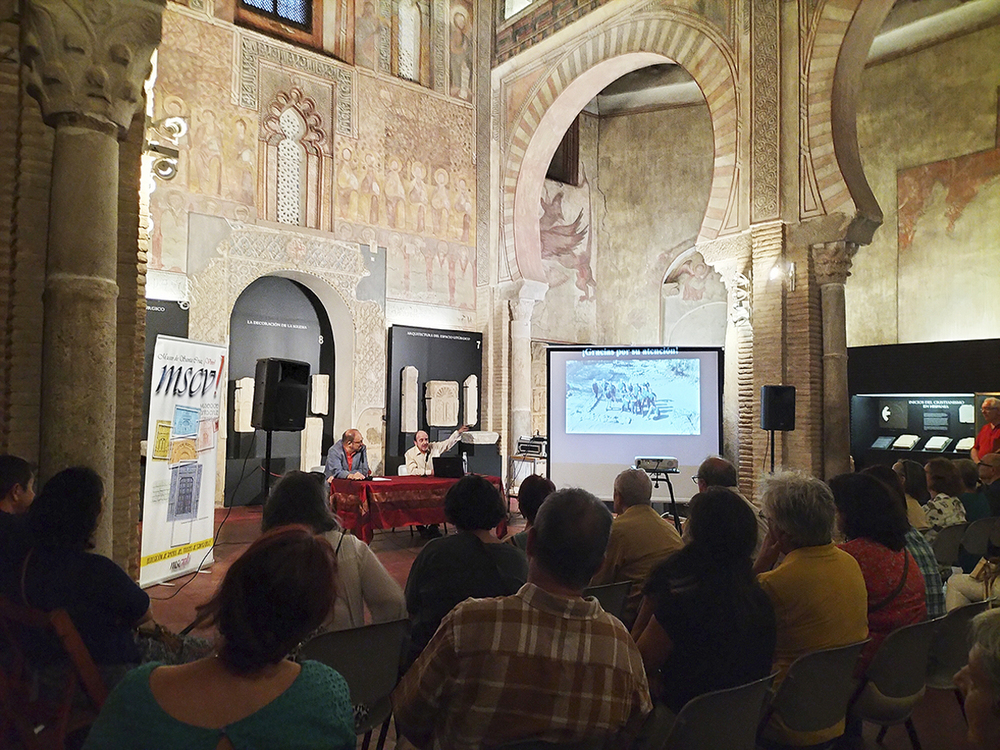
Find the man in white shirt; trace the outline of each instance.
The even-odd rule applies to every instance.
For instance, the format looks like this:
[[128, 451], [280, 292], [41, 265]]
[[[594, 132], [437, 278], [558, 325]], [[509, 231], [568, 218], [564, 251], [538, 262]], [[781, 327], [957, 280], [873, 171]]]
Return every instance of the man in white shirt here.
[[428, 433], [422, 430], [415, 433], [414, 444], [404, 455], [408, 476], [433, 476], [433, 458], [438, 457], [453, 447], [460, 438], [461, 434], [469, 430], [469, 426], [462, 425], [450, 435], [446, 441], [430, 442]]

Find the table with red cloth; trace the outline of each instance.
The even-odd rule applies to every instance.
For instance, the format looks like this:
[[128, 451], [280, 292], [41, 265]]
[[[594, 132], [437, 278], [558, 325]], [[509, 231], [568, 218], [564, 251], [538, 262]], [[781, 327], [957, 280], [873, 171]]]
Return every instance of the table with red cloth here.
[[[445, 524], [444, 500], [448, 490], [459, 480], [451, 478], [399, 476], [368, 480], [333, 479], [331, 485], [331, 508], [340, 518], [346, 530], [352, 533], [367, 543], [371, 542], [374, 530], [387, 529], [411, 525]], [[488, 480], [503, 494], [502, 482], [499, 477], [487, 476]]]

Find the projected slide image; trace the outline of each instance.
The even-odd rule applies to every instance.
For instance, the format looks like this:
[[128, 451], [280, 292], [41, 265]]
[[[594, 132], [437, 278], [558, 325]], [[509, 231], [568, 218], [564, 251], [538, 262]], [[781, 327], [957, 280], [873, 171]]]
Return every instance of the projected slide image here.
[[630, 359], [572, 360], [566, 362], [566, 433], [571, 434], [619, 434], [700, 435], [700, 360], [691, 358], [651, 359]]

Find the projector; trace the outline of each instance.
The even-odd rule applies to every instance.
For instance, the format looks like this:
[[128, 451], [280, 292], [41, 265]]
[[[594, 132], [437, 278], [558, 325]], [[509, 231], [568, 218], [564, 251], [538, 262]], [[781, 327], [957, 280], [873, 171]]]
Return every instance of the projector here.
[[524, 436], [519, 437], [516, 444], [516, 455], [523, 456], [547, 457], [547, 439], [538, 435], [532, 437]]
[[635, 468], [648, 472], [673, 473], [679, 473], [679, 466], [678, 459], [674, 457], [635, 457], [634, 462]]

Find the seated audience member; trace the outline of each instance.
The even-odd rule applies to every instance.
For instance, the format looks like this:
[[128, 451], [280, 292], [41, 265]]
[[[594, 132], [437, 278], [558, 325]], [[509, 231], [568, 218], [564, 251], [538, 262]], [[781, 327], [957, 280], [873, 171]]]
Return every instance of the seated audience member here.
[[760, 508], [741, 493], [738, 488], [738, 476], [736, 466], [725, 459], [718, 456], [710, 456], [702, 462], [694, 478], [700, 492], [704, 492], [711, 487], [722, 487], [730, 489], [753, 510], [758, 526], [757, 542], [752, 556], [756, 558], [768, 530], [766, 520], [760, 512]]
[[367, 458], [366, 448], [361, 433], [356, 429], [349, 429], [343, 433], [341, 440], [333, 444], [329, 450], [325, 465], [325, 478], [328, 483], [333, 479], [341, 479], [362, 480], [368, 478], [371, 474]]
[[956, 459], [952, 461], [958, 470], [961, 489], [959, 499], [965, 509], [966, 519], [968, 523], [990, 516], [990, 505], [988, 499], [978, 491], [979, 473], [977, 464], [969, 459]]
[[[946, 614], [944, 589], [938, 564], [931, 547], [924, 536], [908, 522], [908, 526], [905, 536], [906, 547], [915, 560], [924, 580], [925, 590], [925, 598], [928, 620]], [[879, 480], [886, 486], [900, 510], [905, 513], [907, 509], [907, 503], [904, 494], [900, 477], [888, 467], [883, 465], [876, 465], [866, 468], [861, 472]]]
[[0, 578], [19, 562], [25, 551], [25, 539], [24, 518], [34, 499], [35, 472], [29, 463], [23, 459], [12, 455], [0, 455]]
[[505, 540], [522, 550], [526, 550], [527, 534], [543, 501], [555, 490], [555, 485], [548, 478], [535, 474], [526, 477], [519, 485], [517, 497], [518, 507], [520, 512], [526, 520], [526, 525], [525, 529], [510, 536]]
[[942, 458], [935, 458], [927, 462], [925, 469], [928, 491], [932, 496], [924, 508], [929, 527], [924, 533], [929, 542], [932, 543], [942, 528], [966, 522], [965, 509], [957, 496], [961, 491], [961, 483], [958, 470], [950, 460]]
[[35, 472], [29, 463], [23, 459], [12, 455], [0, 455], [0, 514], [11, 515], [20, 515], [26, 513], [30, 507], [34, 499]]
[[1000, 745], [1000, 668], [1000, 610], [993, 609], [979, 614], [971, 621], [972, 644], [967, 665], [955, 675], [954, 681], [963, 697], [963, 708], [967, 722], [967, 740], [980, 750], [996, 750]]
[[632, 632], [642, 655], [652, 694], [676, 714], [690, 699], [707, 692], [733, 687], [770, 675], [775, 645], [775, 618], [773, 606], [753, 575], [751, 554], [757, 537], [756, 513], [729, 488], [713, 487], [697, 494], [690, 500], [686, 545], [655, 568], [645, 585], [642, 613]]
[[374, 623], [392, 621], [406, 616], [405, 602], [401, 588], [389, 574], [369, 547], [359, 539], [343, 531], [337, 519], [328, 510], [325, 485], [320, 474], [292, 471], [285, 474], [272, 489], [262, 514], [262, 531], [266, 532], [277, 527], [294, 524], [306, 526], [327, 539], [333, 548], [336, 562], [336, 597], [331, 617], [324, 625], [324, 629], [339, 630], [363, 626], [365, 622], [365, 608], [366, 604]]
[[613, 493], [614, 510], [618, 514], [613, 522], [604, 562], [591, 582], [592, 586], [628, 581], [633, 581], [621, 618], [627, 628], [631, 627], [637, 616], [642, 597], [642, 587], [654, 567], [683, 546], [680, 535], [671, 522], [662, 518], [651, 506], [652, 482], [644, 470], [626, 469], [615, 478]]
[[651, 706], [640, 654], [624, 626], [592, 599], [582, 599], [582, 592], [600, 564], [610, 532], [611, 514], [592, 494], [580, 489], [563, 489], [550, 495], [538, 512], [528, 538], [529, 581], [513, 596], [465, 601], [449, 613], [417, 661], [404, 676], [391, 697], [400, 732], [422, 750], [433, 747], [454, 750], [473, 750], [529, 738], [550, 742], [602, 741], [623, 731], [634, 733]]
[[516, 593], [526, 580], [528, 568], [524, 552], [497, 539], [492, 530], [507, 514], [498, 490], [482, 476], [470, 475], [459, 480], [448, 492], [445, 499], [445, 516], [460, 532], [429, 541], [418, 554], [410, 570], [405, 589], [406, 604], [412, 624], [410, 649], [406, 664], [413, 661], [431, 638], [443, 618], [454, 606], [468, 598], [498, 597]]
[[910, 460], [899, 460], [892, 467], [902, 484], [905, 497], [908, 518], [912, 527], [922, 532], [929, 528], [925, 512], [923, 507], [930, 498], [926, 482], [926, 477], [923, 466], [917, 462]]
[[895, 629], [926, 620], [925, 585], [917, 563], [907, 550], [904, 537], [908, 526], [906, 517], [885, 486], [875, 478], [861, 473], [836, 475], [829, 482], [835, 501], [838, 525], [847, 540], [839, 546], [858, 561], [866, 585], [869, 641], [861, 655], [856, 672], [862, 674], [884, 638]]
[[1000, 515], [1000, 477], [1000, 453], [989, 453], [980, 458], [977, 468], [982, 487], [981, 492], [986, 498], [990, 508], [990, 515], [995, 517]]
[[[867, 637], [867, 596], [864, 578], [856, 560], [831, 542], [836, 509], [831, 491], [822, 481], [793, 472], [781, 472], [764, 480], [762, 504], [769, 523], [769, 532], [755, 566], [761, 586], [771, 599], [775, 611], [777, 630], [774, 670], [778, 672], [776, 683], [780, 683], [792, 662], [799, 657], [813, 651], [859, 642]], [[807, 745], [826, 742], [842, 734], [844, 722], [813, 733], [791, 732], [775, 716], [767, 730], [770, 737], [786, 744]], [[771, 570], [781, 553], [785, 559]]]
[[150, 663], [130, 672], [111, 694], [85, 743], [84, 750], [194, 750], [284, 748], [353, 750], [356, 742], [348, 685], [336, 671], [313, 660], [298, 664], [288, 659], [288, 654], [325, 620], [334, 602], [336, 568], [330, 543], [300, 525], [278, 528], [261, 536], [232, 564], [214, 598], [198, 610], [211, 616], [219, 631], [217, 654], [182, 666], [166, 666]]
[[[67, 611], [95, 663], [99, 665], [134, 665], [140, 662], [142, 654], [134, 639], [136, 625], [151, 619], [148, 595], [112, 560], [88, 551], [94, 547], [92, 540], [102, 508], [104, 486], [101, 477], [89, 468], [75, 467], [61, 471], [48, 480], [28, 511], [27, 522], [31, 546], [18, 566], [14, 590], [4, 590], [5, 595], [13, 601], [47, 611], [63, 607]], [[107, 678], [112, 682], [116, 675], [114, 670], [104, 670]]]

